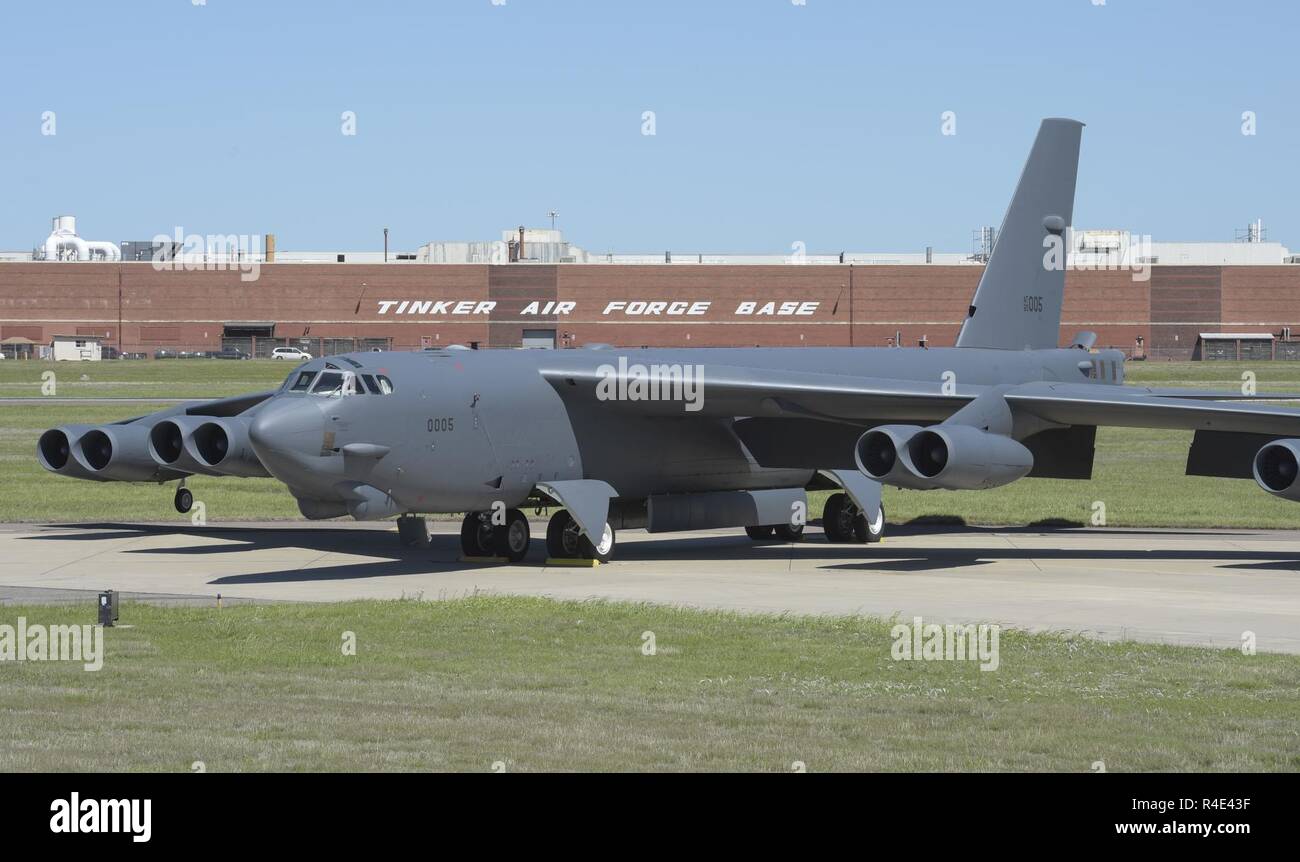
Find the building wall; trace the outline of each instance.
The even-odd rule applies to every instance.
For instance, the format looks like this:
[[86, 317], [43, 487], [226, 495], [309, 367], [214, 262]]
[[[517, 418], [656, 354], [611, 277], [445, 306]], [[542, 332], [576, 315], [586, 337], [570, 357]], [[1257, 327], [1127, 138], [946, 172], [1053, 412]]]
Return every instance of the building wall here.
[[[952, 345], [983, 269], [975, 265], [464, 265], [262, 264], [255, 281], [243, 281], [239, 271], [155, 271], [149, 263], [0, 263], [0, 338], [19, 335], [47, 344], [54, 334], [97, 335], [129, 352], [159, 348], [212, 349], [220, 346], [224, 323], [274, 321], [277, 338], [390, 337], [397, 348], [472, 342], [494, 347], [518, 346], [524, 329], [555, 329], [557, 345], [606, 342], [619, 346], [882, 346], [898, 333], [906, 346], [924, 337], [931, 346]], [[1146, 281], [1116, 270], [1068, 272], [1060, 342], [1068, 343], [1079, 330], [1095, 330], [1099, 344], [1132, 351], [1140, 336], [1153, 357], [1187, 358], [1200, 330], [1280, 331], [1283, 325], [1300, 326], [1300, 266], [1183, 267], [1157, 266]], [[608, 303], [663, 303], [662, 313], [637, 315]], [[669, 314], [669, 304], [709, 303], [702, 314]], [[573, 303], [570, 313], [557, 313], [556, 303]], [[489, 313], [476, 313], [484, 302], [496, 303]], [[412, 302], [429, 305], [412, 314]], [[740, 314], [747, 302], [756, 313]]]

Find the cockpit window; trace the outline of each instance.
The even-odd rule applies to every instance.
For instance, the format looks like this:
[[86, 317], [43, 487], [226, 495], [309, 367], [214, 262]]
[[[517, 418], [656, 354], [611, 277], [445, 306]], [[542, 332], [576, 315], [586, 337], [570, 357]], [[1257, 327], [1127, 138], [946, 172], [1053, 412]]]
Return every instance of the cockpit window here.
[[392, 381], [384, 375], [360, 374], [355, 372], [328, 369], [323, 371], [304, 371], [293, 374], [286, 382], [284, 389], [290, 392], [309, 392], [314, 395], [330, 397], [343, 397], [357, 395], [385, 395], [393, 393]]
[[331, 371], [326, 371], [321, 374], [311, 392], [317, 395], [339, 395], [343, 393], [344, 377], [342, 373]]

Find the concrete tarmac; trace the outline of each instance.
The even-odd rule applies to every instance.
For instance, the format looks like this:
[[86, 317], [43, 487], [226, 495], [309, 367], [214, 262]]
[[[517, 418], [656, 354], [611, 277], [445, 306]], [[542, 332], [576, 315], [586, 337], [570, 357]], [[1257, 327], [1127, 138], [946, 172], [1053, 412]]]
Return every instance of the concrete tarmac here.
[[752, 612], [922, 617], [928, 622], [994, 622], [1023, 629], [1068, 631], [1108, 639], [1238, 647], [1245, 632], [1254, 632], [1259, 651], [1300, 653], [1300, 532], [1232, 530], [1010, 529], [951, 527], [897, 527], [882, 545], [832, 545], [812, 526], [804, 543], [753, 543], [739, 529], [651, 535], [639, 530], [620, 533], [616, 561], [590, 570], [545, 565], [544, 522], [532, 522], [533, 540], [528, 559], [517, 566], [459, 562], [458, 522], [431, 522], [430, 546], [414, 549], [399, 546], [393, 524], [104, 524], [0, 526], [0, 604], [61, 600], [110, 588], [164, 601], [244, 600], [333, 601], [362, 598], [446, 598], [481, 592], [575, 599], [601, 598]]

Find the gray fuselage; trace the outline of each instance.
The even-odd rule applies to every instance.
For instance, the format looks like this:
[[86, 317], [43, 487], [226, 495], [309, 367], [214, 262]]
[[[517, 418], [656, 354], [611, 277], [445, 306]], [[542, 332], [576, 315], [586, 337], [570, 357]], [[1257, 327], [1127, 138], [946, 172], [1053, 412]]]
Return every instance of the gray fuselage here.
[[[315, 516], [329, 517], [344, 500], [379, 492], [392, 512], [436, 513], [486, 509], [499, 502], [514, 508], [529, 498], [538, 482], [594, 478], [610, 483], [624, 501], [661, 494], [806, 486], [812, 471], [759, 467], [731, 428], [734, 417], [694, 414], [685, 409], [648, 416], [608, 409], [608, 405], [565, 399], [541, 371], [583, 373], [624, 360], [627, 365], [764, 369], [939, 383], [951, 377], [967, 388], [1042, 381], [1082, 382], [1089, 378], [1082, 368], [1097, 355], [1074, 349], [1023, 351], [985, 349], [855, 348], [713, 348], [626, 350], [609, 348], [551, 351], [454, 349], [413, 353], [359, 353], [314, 360], [294, 370], [282, 390], [250, 413], [252, 443], [260, 460], [302, 500], [315, 501]], [[290, 391], [300, 374], [326, 370], [326, 366], [355, 375], [358, 391], [367, 389], [363, 377], [381, 375], [391, 381], [391, 394], [319, 394]], [[1115, 382], [1122, 382], [1122, 354], [1105, 351], [1117, 372]]]

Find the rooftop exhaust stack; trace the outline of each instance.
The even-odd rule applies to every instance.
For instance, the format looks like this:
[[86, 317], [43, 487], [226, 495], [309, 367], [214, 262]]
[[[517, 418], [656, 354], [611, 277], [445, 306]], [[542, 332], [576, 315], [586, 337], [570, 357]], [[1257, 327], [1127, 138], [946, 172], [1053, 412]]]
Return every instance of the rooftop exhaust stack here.
[[55, 217], [52, 221], [52, 231], [45, 241], [43, 248], [43, 259], [47, 261], [67, 260], [72, 261], [106, 260], [117, 261], [121, 259], [120, 249], [115, 243], [103, 241], [86, 241], [76, 235], [76, 217], [69, 215]]
[[1243, 229], [1238, 228], [1235, 232], [1235, 241], [1241, 243], [1262, 243], [1267, 242], [1267, 232], [1263, 224], [1262, 219], [1258, 219], [1254, 222], [1249, 224]]

